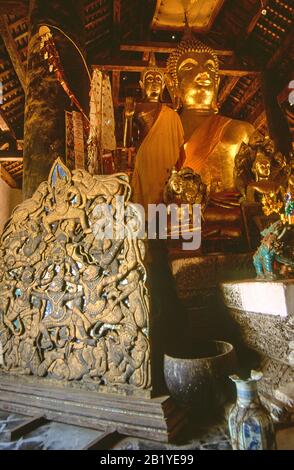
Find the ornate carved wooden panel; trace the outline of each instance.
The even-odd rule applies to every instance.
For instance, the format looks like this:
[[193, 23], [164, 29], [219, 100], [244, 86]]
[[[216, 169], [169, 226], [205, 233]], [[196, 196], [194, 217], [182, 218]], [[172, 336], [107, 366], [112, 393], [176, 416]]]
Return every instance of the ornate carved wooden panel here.
[[[137, 214], [129, 200], [131, 191], [127, 176], [123, 174], [107, 176], [92, 176], [83, 170], [74, 170], [72, 174], [58, 159], [52, 168], [48, 181], [41, 184], [31, 199], [27, 200], [15, 209], [2, 234], [0, 249], [0, 341], [2, 345], [2, 369], [9, 374], [28, 375], [53, 379], [90, 389], [126, 388], [136, 391], [150, 389], [149, 299], [146, 284], [146, 272], [143, 264], [144, 254], [144, 242], [131, 236], [129, 227], [137, 226], [139, 222]], [[108, 237], [105, 229], [109, 224], [113, 224], [113, 238]], [[117, 196], [123, 197], [123, 216], [119, 211]]]

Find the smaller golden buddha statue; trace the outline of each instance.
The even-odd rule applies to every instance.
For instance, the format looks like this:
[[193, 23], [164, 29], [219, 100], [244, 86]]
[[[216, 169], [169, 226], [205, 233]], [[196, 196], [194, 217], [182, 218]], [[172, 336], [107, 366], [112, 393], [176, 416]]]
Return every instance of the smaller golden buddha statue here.
[[[156, 65], [154, 55], [151, 55], [151, 61], [142, 74], [140, 83], [143, 93], [143, 97], [142, 102], [135, 104], [132, 109], [128, 109], [126, 116], [126, 121], [131, 118], [136, 122], [140, 130], [141, 141], [136, 156], [134, 172], [132, 180], [133, 196], [134, 202], [139, 203], [147, 210], [148, 204], [153, 204], [163, 202], [163, 190], [172, 168], [177, 162], [183, 149], [183, 131], [181, 122], [177, 113], [172, 109], [161, 102], [163, 92], [165, 87], [164, 74]], [[125, 135], [129, 134], [125, 131]]]
[[286, 190], [287, 181], [289, 169], [286, 158], [279, 152], [275, 152], [274, 143], [268, 136], [263, 137], [258, 131], [251, 136], [248, 145], [243, 144], [235, 160], [235, 170], [236, 184], [238, 188], [243, 196], [243, 200], [250, 204], [258, 203], [262, 205], [262, 208], [265, 215], [270, 215], [274, 213], [279, 214], [283, 206], [283, 201]]
[[172, 204], [178, 204], [176, 205], [186, 204], [190, 205], [199, 204], [204, 208], [207, 201], [207, 190], [206, 185], [203, 184], [200, 176], [195, 173], [192, 169], [186, 167], [178, 171], [174, 166], [171, 172], [170, 178], [169, 178], [164, 190], [164, 201], [167, 205]]

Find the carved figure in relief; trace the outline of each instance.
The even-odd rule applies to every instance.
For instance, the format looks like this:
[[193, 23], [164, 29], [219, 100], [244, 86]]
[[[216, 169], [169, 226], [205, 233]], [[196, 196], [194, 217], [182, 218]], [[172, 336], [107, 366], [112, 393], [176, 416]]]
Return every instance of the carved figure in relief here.
[[[72, 175], [59, 159], [53, 167], [47, 182], [43, 183], [32, 198], [16, 208], [1, 237], [0, 258], [0, 286], [2, 295], [0, 299], [0, 338], [3, 354], [3, 370], [8, 373], [33, 375], [64, 381], [79, 381], [87, 388], [91, 382], [101, 385], [120, 384], [134, 388], [150, 388], [149, 327], [149, 311], [148, 292], [145, 285], [146, 272], [142, 261], [144, 257], [144, 242], [130, 238], [128, 228], [123, 237], [108, 239], [103, 232], [99, 234], [95, 229], [96, 222], [100, 220], [102, 229], [112, 219], [114, 226], [114, 237], [125, 225], [139, 226], [136, 211], [129, 210], [130, 186], [126, 175], [116, 175], [105, 177], [92, 176], [82, 170], [75, 170]], [[116, 196], [124, 196], [123, 203], [126, 210], [123, 221], [117, 219]], [[111, 208], [107, 216], [99, 206], [108, 202]]]
[[52, 235], [50, 226], [52, 223], [63, 220], [77, 220], [79, 221], [84, 232], [88, 234], [90, 230], [88, 226], [84, 210], [86, 202], [86, 197], [79, 192], [78, 188], [72, 188], [69, 182], [62, 178], [58, 178], [53, 192], [54, 198], [54, 204], [52, 201], [49, 210], [49, 214], [45, 216], [43, 220], [44, 226], [47, 231], [49, 236]]
[[268, 136], [264, 137], [257, 131], [250, 138], [248, 145], [243, 144], [235, 160], [235, 176], [237, 186], [243, 196], [244, 201], [251, 203], [260, 203], [266, 216], [275, 213], [280, 213], [283, 206], [283, 201], [285, 193], [289, 171], [289, 165], [285, 157], [279, 152], [275, 152], [274, 143]]

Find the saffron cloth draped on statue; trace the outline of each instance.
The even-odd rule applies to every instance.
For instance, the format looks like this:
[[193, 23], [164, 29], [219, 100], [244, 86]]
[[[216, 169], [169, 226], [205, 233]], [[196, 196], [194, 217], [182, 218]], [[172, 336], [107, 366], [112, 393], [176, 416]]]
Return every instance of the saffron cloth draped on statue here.
[[158, 117], [140, 146], [137, 153], [135, 167], [132, 181], [133, 195], [134, 202], [139, 203], [147, 210], [148, 204], [152, 204], [162, 202], [165, 183], [168, 179], [171, 168], [175, 166], [180, 156], [181, 149], [184, 143], [183, 130], [180, 119], [176, 112], [167, 106], [163, 105]]
[[227, 126], [231, 123], [232, 119], [218, 115], [214, 115], [207, 119], [201, 126], [196, 129], [190, 138], [185, 144], [186, 159], [183, 165], [191, 168], [201, 176], [202, 180], [207, 186], [210, 192], [214, 193], [234, 188], [234, 180], [233, 176], [235, 152], [229, 155], [222, 151], [222, 144], [226, 138], [225, 133]]

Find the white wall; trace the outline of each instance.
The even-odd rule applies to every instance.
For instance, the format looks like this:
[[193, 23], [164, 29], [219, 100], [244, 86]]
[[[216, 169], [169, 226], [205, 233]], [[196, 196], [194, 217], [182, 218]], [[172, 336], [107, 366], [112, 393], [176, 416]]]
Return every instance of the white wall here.
[[22, 191], [18, 189], [11, 189], [0, 177], [0, 233], [2, 232], [4, 225], [11, 214], [11, 213], [15, 206], [22, 202]]

